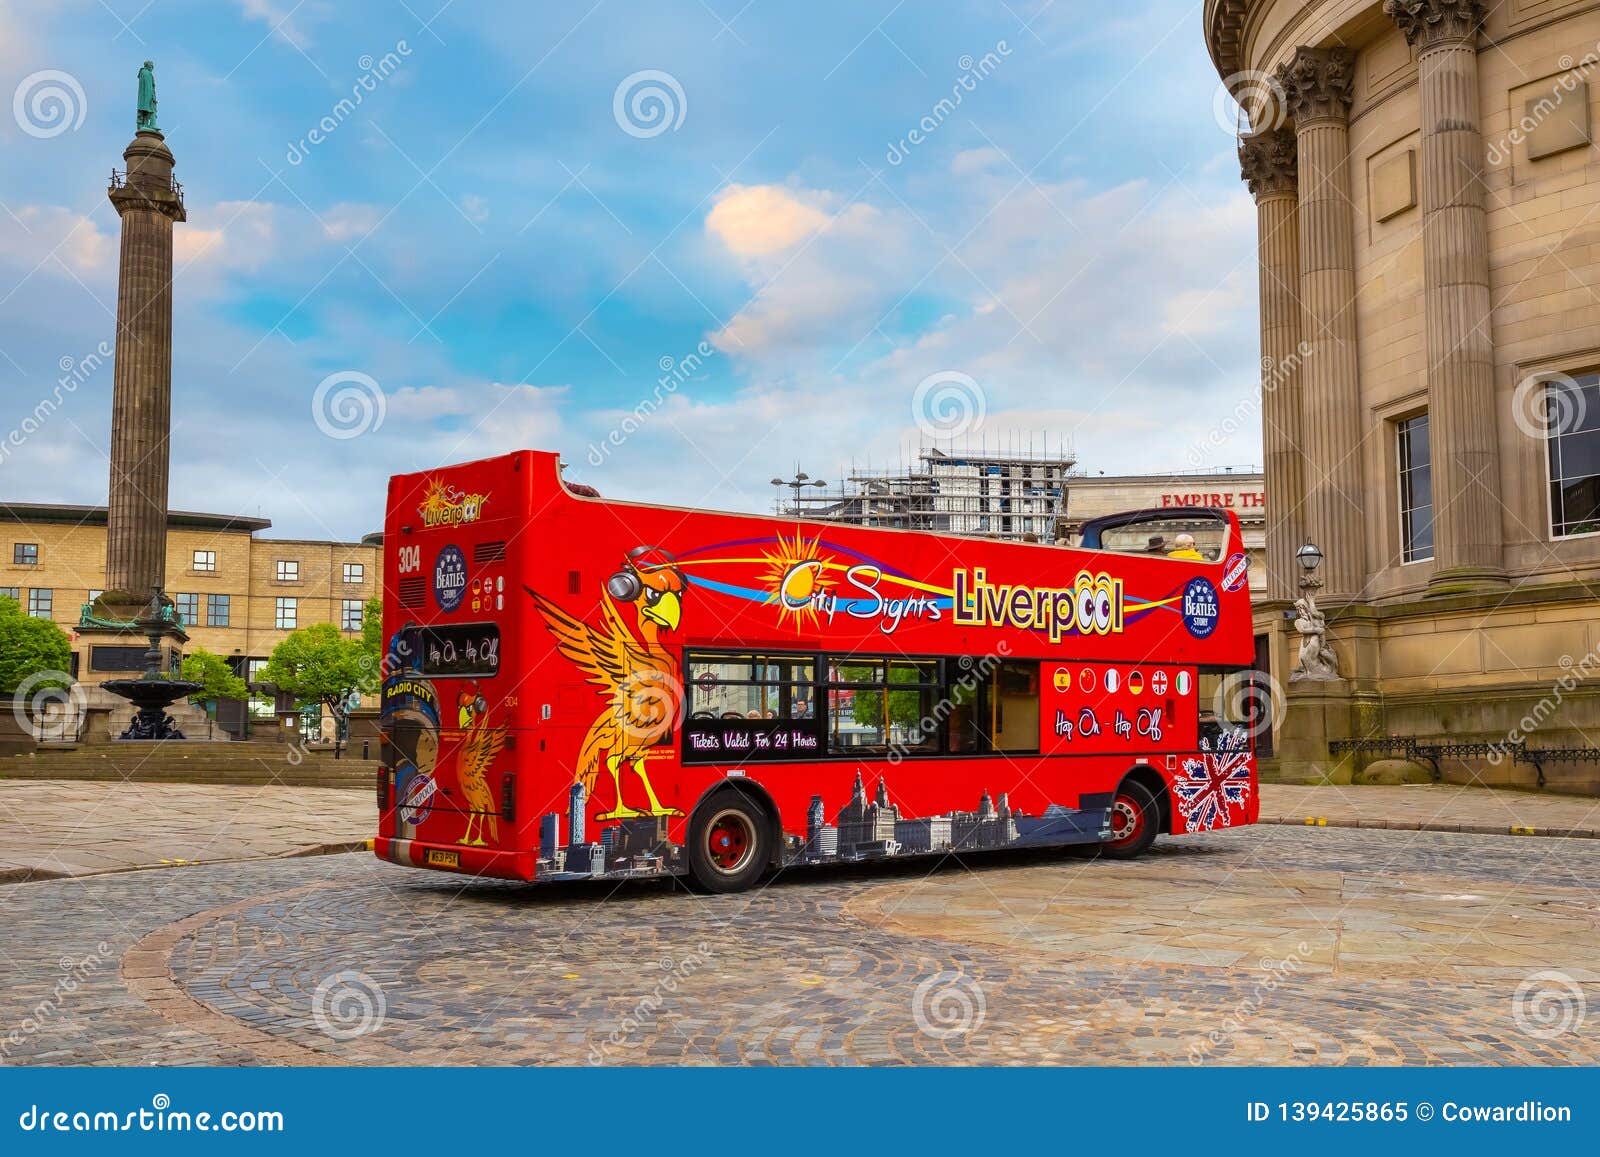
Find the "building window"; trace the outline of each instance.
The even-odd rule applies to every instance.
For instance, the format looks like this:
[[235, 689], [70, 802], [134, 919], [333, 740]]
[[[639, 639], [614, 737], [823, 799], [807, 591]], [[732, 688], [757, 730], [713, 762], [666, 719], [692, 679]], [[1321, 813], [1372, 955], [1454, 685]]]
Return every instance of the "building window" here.
[[34, 566], [38, 565], [39, 548], [37, 543], [19, 543], [14, 544], [13, 560], [14, 565], [25, 566]]
[[21, 590], [17, 587], [0, 587], [0, 597], [10, 598], [20, 603], [21, 599]]
[[207, 594], [207, 627], [228, 627], [230, 623], [230, 596], [226, 594]]
[[183, 626], [193, 626], [198, 624], [199, 604], [199, 597], [197, 593], [179, 593], [174, 596], [175, 609], [181, 620]]
[[217, 556], [215, 551], [203, 550], [195, 550], [193, 554], [193, 569], [198, 572], [215, 572], [217, 568]]
[[275, 612], [275, 629], [295, 629], [297, 625], [297, 599], [292, 597], [280, 597], [276, 599]]
[[1547, 433], [1552, 537], [1559, 537], [1600, 532], [1600, 375], [1592, 374], [1574, 378], [1561, 378], [1548, 382], [1545, 388], [1543, 426]]
[[53, 589], [34, 588], [29, 590], [28, 614], [33, 617], [47, 619], [52, 618], [53, 602]]
[[341, 626], [344, 631], [362, 631], [364, 606], [363, 601], [346, 599], [342, 601]]
[[347, 584], [359, 584], [364, 582], [364, 565], [357, 563], [344, 563], [343, 568], [343, 581]]
[[299, 565], [297, 560], [276, 560], [276, 577], [279, 582], [299, 582]]
[[1401, 548], [1401, 562], [1406, 563], [1428, 560], [1434, 556], [1433, 511], [1431, 480], [1431, 452], [1428, 414], [1423, 414], [1397, 422]]

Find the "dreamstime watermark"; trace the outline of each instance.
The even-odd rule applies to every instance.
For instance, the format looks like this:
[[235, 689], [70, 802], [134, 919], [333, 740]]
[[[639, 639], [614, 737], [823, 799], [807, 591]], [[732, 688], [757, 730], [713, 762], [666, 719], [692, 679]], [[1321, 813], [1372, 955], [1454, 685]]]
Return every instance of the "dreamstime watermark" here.
[[60, 975], [53, 985], [49, 994], [32, 1006], [22, 1020], [8, 1031], [0, 1046], [0, 1059], [7, 1059], [33, 1035], [59, 1016], [67, 999], [101, 967], [112, 959], [112, 948], [108, 943], [102, 942], [97, 944], [93, 953], [80, 958], [65, 956], [58, 961]]
[[90, 353], [78, 358], [63, 356], [58, 363], [61, 374], [50, 394], [40, 399], [30, 411], [0, 441], [0, 465], [47, 422], [62, 405], [67, 397], [72, 394], [113, 356], [113, 349], [109, 342], [101, 341]]
[[933, 439], [956, 438], [980, 429], [986, 413], [986, 395], [982, 387], [970, 376], [962, 372], [946, 370], [933, 373], [919, 382], [912, 395], [911, 408], [913, 419], [923, 433]]
[[1555, 970], [1541, 970], [1530, 975], [1521, 982], [1512, 998], [1512, 1014], [1514, 1022], [1521, 1032], [1539, 1039], [1553, 1039], [1569, 1032], [1576, 1033], [1582, 1028], [1586, 1015], [1586, 998], [1582, 987], [1568, 974]]
[[613, 97], [613, 117], [618, 126], [627, 134], [639, 139], [653, 138], [669, 130], [676, 131], [684, 122], [687, 111], [687, 99], [683, 87], [675, 77], [661, 70], [648, 69], [635, 72], [624, 78], [615, 89]]
[[1258, 428], [1265, 397], [1275, 393], [1298, 372], [1312, 352], [1312, 346], [1303, 340], [1289, 356], [1280, 360], [1264, 356], [1260, 363], [1261, 372], [1260, 391], [1243, 397], [1227, 415], [1189, 448], [1186, 458], [1191, 467], [1203, 467], [1210, 453], [1222, 447], [1234, 436], [1244, 430]]
[[1012, 54], [1012, 49], [1006, 40], [1000, 39], [991, 51], [976, 59], [970, 54], [963, 54], [957, 62], [960, 73], [953, 83], [948, 97], [941, 97], [905, 136], [889, 144], [886, 151], [886, 159], [890, 165], [897, 166], [903, 162], [914, 148], [929, 139], [956, 110], [962, 103], [966, 95], [975, 92], [981, 83], [998, 69], [1002, 60]]
[[682, 984], [714, 961], [715, 955], [710, 944], [703, 941], [680, 958], [664, 957], [659, 962], [660, 975], [651, 988], [622, 1018], [615, 1029], [602, 1041], [590, 1045], [588, 1064], [600, 1065], [616, 1050], [630, 1046], [630, 1039], [635, 1033], [658, 1024], [661, 1012]]
[[1549, 93], [1534, 101], [1512, 125], [1507, 133], [1487, 145], [1486, 158], [1490, 165], [1499, 166], [1511, 160], [1516, 146], [1526, 143], [1540, 126], [1562, 107], [1567, 97], [1576, 94], [1585, 100], [1587, 79], [1600, 65], [1600, 43], [1577, 62], [1571, 55], [1562, 55], [1558, 61], [1558, 67], [1562, 72]]
[[13, 114], [15, 121], [24, 133], [38, 139], [49, 139], [78, 128], [83, 124], [87, 114], [87, 99], [83, 87], [73, 75], [62, 70], [48, 69], [32, 73], [22, 79], [13, 93]]
[[1600, 649], [1594, 649], [1575, 660], [1571, 655], [1563, 655], [1558, 662], [1564, 671], [1553, 683], [1549, 692], [1530, 708], [1506, 734], [1504, 739], [1489, 743], [1488, 760], [1491, 765], [1497, 767], [1507, 759], [1516, 760], [1530, 735], [1537, 731], [1564, 703], [1568, 695], [1600, 671]]
[[367, 374], [353, 370], [342, 370], [329, 375], [318, 384], [312, 396], [311, 412], [318, 429], [327, 437], [337, 440], [349, 440], [380, 429], [387, 411], [387, 399], [377, 381]]
[[313, 149], [326, 141], [382, 83], [394, 74], [413, 51], [405, 39], [397, 40], [393, 49], [376, 59], [370, 54], [363, 54], [357, 61], [360, 74], [351, 85], [350, 96], [341, 98], [299, 141], [292, 141], [287, 145], [286, 159], [291, 166], [298, 166], [307, 158]]
[[1297, 973], [1312, 949], [1303, 941], [1284, 959], [1262, 958], [1257, 966], [1260, 974], [1248, 995], [1243, 997], [1225, 1014], [1220, 1026], [1189, 1045], [1188, 1058], [1191, 1065], [1199, 1066], [1210, 1060], [1214, 1051], [1230, 1043], [1236, 1036], [1245, 1031], [1250, 1021], [1262, 1011], [1268, 999], [1287, 978]]
[[1285, 690], [1278, 680], [1264, 670], [1250, 670], [1231, 673], [1219, 682], [1213, 701], [1213, 711], [1218, 721], [1228, 721], [1232, 730], [1244, 730], [1254, 739], [1271, 730], [1274, 720], [1282, 717], [1287, 702]]
[[[956, 661], [963, 674], [951, 685], [951, 693], [941, 697], [926, 714], [908, 729], [906, 735], [889, 743], [886, 759], [892, 765], [897, 765], [914, 752], [922, 742], [937, 735], [944, 723], [956, 709], [976, 696], [978, 688], [989, 681], [994, 671], [1011, 652], [1010, 644], [1002, 639], [993, 652], [976, 659], [970, 656], [962, 656]], [[887, 690], [892, 697], [895, 693], [892, 683]], [[913, 695], [917, 692], [904, 692]]]
[[323, 978], [314, 991], [312, 999], [312, 1019], [318, 1029], [335, 1040], [351, 1040], [378, 1030], [385, 1023], [387, 1007], [385, 991], [378, 981], [366, 973], [358, 970], [342, 970]]
[[716, 348], [702, 339], [693, 352], [676, 359], [669, 355], [659, 358], [658, 365], [661, 373], [650, 395], [642, 399], [600, 441], [589, 443], [587, 460], [591, 466], [599, 467], [634, 434], [638, 432], [680, 387], [700, 371], [708, 360], [716, 355]]
[[1580, 429], [1586, 416], [1587, 400], [1583, 389], [1575, 379], [1564, 373], [1548, 372], [1528, 374], [1518, 384], [1512, 396], [1512, 418], [1518, 430], [1528, 437], [1542, 441], [1552, 436], [1568, 434]]
[[959, 971], [945, 970], [926, 977], [918, 983], [913, 993], [912, 1006], [913, 1019], [921, 1032], [936, 1039], [948, 1039], [976, 1034], [981, 1029], [986, 1017], [986, 997], [982, 986], [977, 979]]
[[67, 738], [68, 722], [75, 724], [85, 710], [87, 699], [83, 688], [66, 671], [44, 670], [31, 674], [19, 684], [12, 697], [12, 713], [19, 726], [30, 733], [37, 742], [49, 737], [53, 722], [59, 724], [60, 738]]
[[1222, 80], [1213, 97], [1213, 113], [1216, 123], [1230, 136], [1237, 136], [1240, 131], [1241, 112], [1246, 122], [1244, 129], [1252, 133], [1272, 131], [1283, 127], [1288, 118], [1286, 94], [1280, 79], [1274, 74], [1257, 70], [1244, 70], [1230, 75]]

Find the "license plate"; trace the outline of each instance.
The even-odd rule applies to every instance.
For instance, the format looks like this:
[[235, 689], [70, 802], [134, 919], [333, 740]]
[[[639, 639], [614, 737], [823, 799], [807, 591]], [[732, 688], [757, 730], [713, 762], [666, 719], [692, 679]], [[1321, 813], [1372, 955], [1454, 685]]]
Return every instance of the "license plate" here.
[[460, 859], [459, 852], [451, 850], [428, 849], [425, 856], [425, 865], [434, 866], [456, 868], [460, 866]]

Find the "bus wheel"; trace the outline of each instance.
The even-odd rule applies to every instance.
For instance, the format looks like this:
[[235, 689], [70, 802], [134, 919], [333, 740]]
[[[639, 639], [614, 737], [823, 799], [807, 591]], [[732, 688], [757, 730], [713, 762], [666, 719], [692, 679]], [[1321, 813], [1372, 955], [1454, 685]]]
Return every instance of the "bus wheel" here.
[[762, 873], [769, 858], [766, 818], [760, 809], [736, 793], [722, 792], [706, 802], [697, 812], [689, 830], [689, 865], [695, 881], [707, 891], [718, 893], [739, 892], [751, 886]]
[[1139, 781], [1126, 780], [1119, 786], [1111, 808], [1111, 835], [1109, 841], [1101, 845], [1102, 854], [1112, 858], [1133, 858], [1139, 856], [1151, 846], [1158, 834], [1157, 827], [1160, 811], [1153, 793]]

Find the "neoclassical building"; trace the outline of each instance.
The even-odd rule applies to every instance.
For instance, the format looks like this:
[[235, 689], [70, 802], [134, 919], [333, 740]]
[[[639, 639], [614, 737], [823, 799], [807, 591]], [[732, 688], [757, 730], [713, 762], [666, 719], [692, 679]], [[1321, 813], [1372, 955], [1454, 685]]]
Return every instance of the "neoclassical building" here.
[[[1257, 204], [1269, 590], [1256, 615], [1288, 702], [1277, 723], [1284, 773], [1293, 759], [1358, 771], [1369, 755], [1330, 741], [1405, 735], [1421, 742], [1532, 748], [1534, 761], [1495, 758], [1467, 747], [1440, 760], [1444, 775], [1595, 791], [1598, 764], [1540, 750], [1600, 747], [1600, 160], [1590, 131], [1600, 90], [1600, 1], [1571, 0], [1206, 0], [1204, 33], [1218, 72], [1249, 116], [1240, 141], [1241, 171]], [[1339, 679], [1291, 680], [1300, 644], [1289, 607], [1304, 590], [1294, 554], [1308, 540], [1323, 551], [1314, 597], [1326, 613]]]

